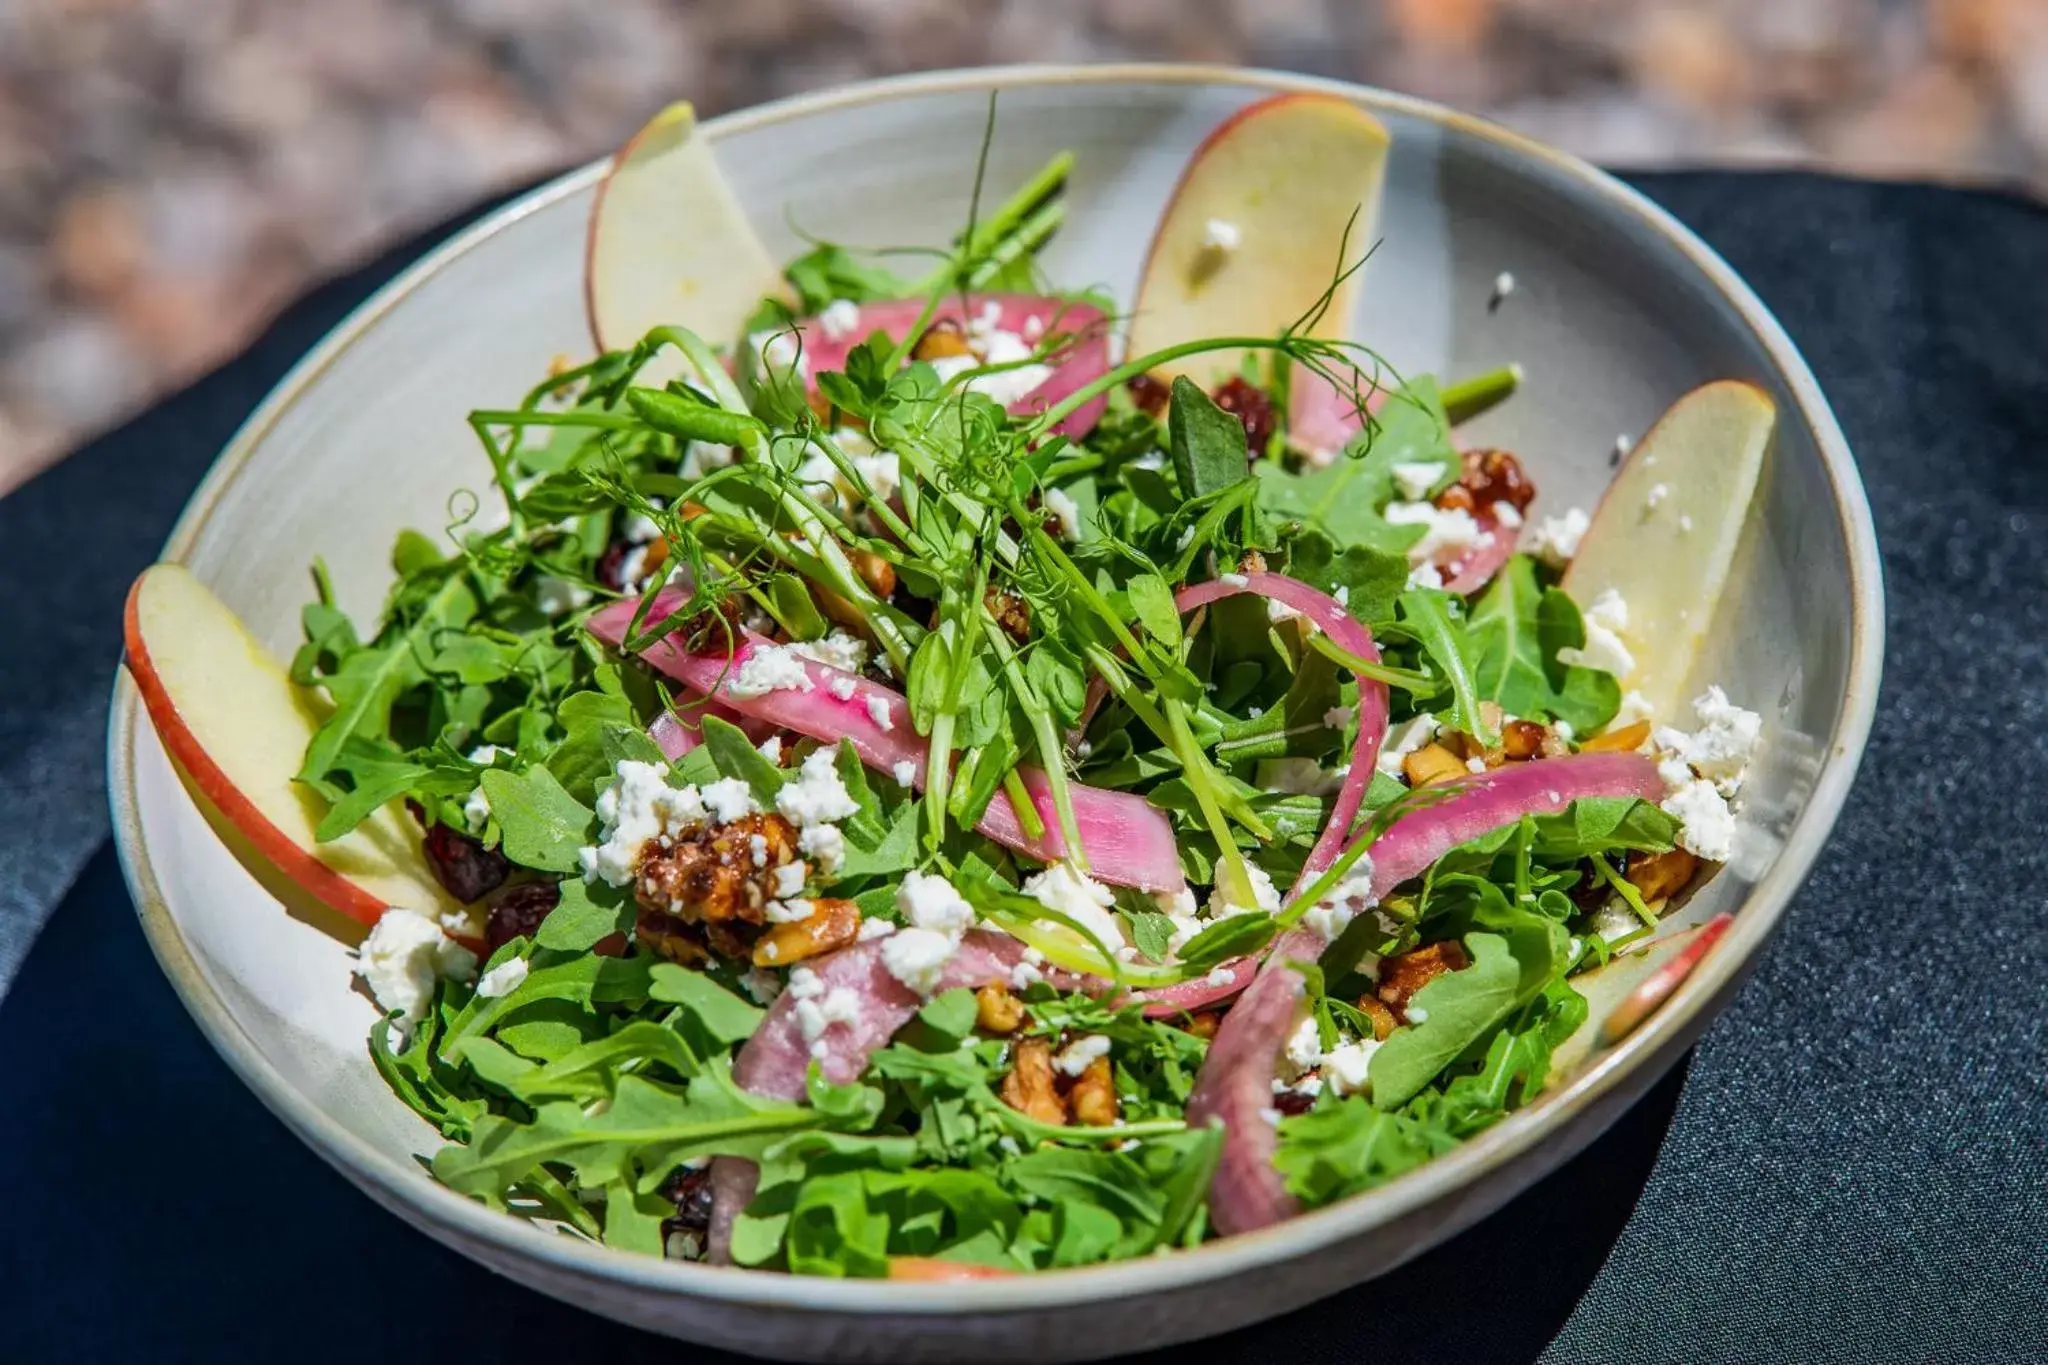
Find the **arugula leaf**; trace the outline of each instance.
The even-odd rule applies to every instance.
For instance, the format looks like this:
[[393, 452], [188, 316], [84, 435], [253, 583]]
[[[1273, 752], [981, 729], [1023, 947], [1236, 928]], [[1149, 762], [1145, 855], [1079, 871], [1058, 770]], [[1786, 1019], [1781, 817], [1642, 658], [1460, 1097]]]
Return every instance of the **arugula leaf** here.
[[1366, 546], [1382, 552], [1402, 553], [1423, 534], [1419, 526], [1391, 526], [1380, 512], [1393, 495], [1393, 464], [1436, 462], [1455, 472], [1458, 462], [1434, 380], [1418, 375], [1382, 407], [1370, 429], [1345, 454], [1322, 469], [1291, 474], [1275, 461], [1261, 461], [1253, 469], [1260, 482], [1260, 506], [1270, 514], [1302, 520], [1328, 533], [1337, 544]]
[[533, 937], [538, 948], [560, 952], [584, 952], [609, 935], [631, 928], [633, 910], [630, 900], [620, 890], [601, 883], [591, 884], [578, 877], [571, 877], [558, 884], [560, 898], [556, 906], [542, 921]]
[[1482, 695], [1469, 659], [1470, 633], [1461, 634], [1451, 621], [1449, 595], [1434, 589], [1410, 589], [1400, 594], [1399, 603], [1404, 625], [1415, 635], [1423, 653], [1452, 694], [1451, 721], [1453, 728], [1482, 739], [1491, 738], [1477, 708]]
[[520, 865], [545, 871], [572, 873], [580, 869], [578, 850], [592, 842], [597, 825], [593, 811], [570, 795], [546, 767], [534, 767], [521, 774], [494, 768], [481, 773], [480, 783], [490, 803], [493, 819], [501, 831], [501, 845], [507, 857]]
[[880, 265], [863, 260], [844, 247], [827, 243], [818, 246], [786, 265], [783, 276], [799, 294], [802, 313], [817, 314], [838, 299], [845, 299], [858, 303], [907, 297], [916, 292], [914, 283]]
[[1287, 568], [1290, 575], [1333, 596], [1342, 588], [1347, 609], [1359, 621], [1370, 624], [1393, 619], [1397, 600], [1405, 588], [1410, 570], [1405, 554], [1361, 544], [1346, 545], [1340, 554], [1330, 536], [1319, 530], [1305, 529], [1289, 540]]
[[1556, 649], [1584, 644], [1583, 620], [1568, 595], [1557, 589], [1539, 590], [1532, 559], [1518, 554], [1509, 559], [1473, 608], [1467, 631], [1474, 683], [1481, 697], [1496, 701], [1510, 714], [1527, 718], [1553, 717], [1564, 720], [1581, 733], [1592, 734], [1607, 723], [1619, 707], [1620, 691], [1616, 678], [1604, 672], [1557, 662]]
[[1176, 376], [1172, 382], [1168, 427], [1170, 457], [1183, 493], [1188, 499], [1201, 498], [1243, 481], [1247, 473], [1246, 430], [1239, 419], [1223, 410], [1186, 376]]
[[648, 992], [652, 1000], [684, 1006], [711, 1038], [722, 1045], [731, 1045], [751, 1037], [766, 1012], [726, 990], [705, 973], [669, 963], [657, 963], [650, 970]]
[[1561, 973], [1564, 965], [1560, 930], [1554, 935], [1517, 934], [1513, 950], [1509, 939], [1498, 933], [1472, 932], [1463, 939], [1473, 961], [1469, 967], [1437, 976], [1416, 992], [1410, 1011], [1423, 1013], [1423, 1020], [1398, 1029], [1375, 1050], [1368, 1065], [1373, 1103], [1384, 1110], [1396, 1107], [1421, 1091], [1448, 1064], [1481, 1037], [1499, 1025]]
[[759, 751], [740, 728], [717, 716], [707, 713], [699, 718], [705, 746], [722, 775], [744, 779], [758, 802], [772, 811], [778, 793], [789, 778], [784, 770]]
[[1155, 963], [1165, 961], [1169, 951], [1169, 944], [1174, 927], [1171, 918], [1156, 910], [1127, 911], [1123, 915], [1129, 928], [1133, 944], [1146, 959]]

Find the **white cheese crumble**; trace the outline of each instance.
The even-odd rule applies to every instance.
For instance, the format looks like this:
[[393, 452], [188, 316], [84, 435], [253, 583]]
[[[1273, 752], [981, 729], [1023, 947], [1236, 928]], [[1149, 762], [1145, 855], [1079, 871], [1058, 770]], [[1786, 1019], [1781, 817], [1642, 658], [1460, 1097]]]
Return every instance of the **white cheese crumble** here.
[[[1050, 866], [1025, 881], [1021, 890], [1048, 908], [1059, 912], [1096, 935], [1106, 945], [1113, 949], [1124, 941], [1120, 926], [1110, 910], [1115, 898], [1109, 888], [1063, 862]], [[1039, 921], [1048, 928], [1062, 928], [1051, 921]]]
[[1555, 568], [1563, 569], [1577, 553], [1583, 537], [1590, 525], [1590, 518], [1582, 508], [1573, 507], [1560, 517], [1546, 518], [1538, 524], [1528, 543], [1528, 553]]
[[914, 761], [906, 759], [897, 761], [892, 767], [892, 775], [899, 784], [906, 787], [914, 785], [917, 772], [917, 765]]
[[1479, 544], [1485, 533], [1471, 513], [1462, 508], [1442, 509], [1430, 502], [1412, 501], [1388, 503], [1383, 516], [1388, 523], [1399, 526], [1416, 525], [1424, 528], [1424, 535], [1409, 548], [1407, 553], [1411, 563], [1429, 562], [1466, 551]]
[[1269, 622], [1276, 624], [1303, 617], [1303, 613], [1291, 607], [1276, 598], [1269, 598], [1266, 605]]
[[863, 917], [857, 932], [857, 941], [864, 942], [888, 936], [895, 933], [898, 927], [893, 921], [874, 917]]
[[844, 861], [845, 843], [843, 834], [835, 824], [817, 824], [804, 827], [799, 833], [799, 848], [815, 862], [821, 871], [829, 875], [838, 872]]
[[1610, 900], [1595, 911], [1589, 923], [1589, 931], [1610, 945], [1635, 933], [1644, 927], [1641, 920], [1624, 904], [1618, 901]]
[[928, 996], [937, 989], [945, 969], [959, 949], [958, 939], [934, 930], [913, 927], [902, 929], [883, 940], [882, 956], [885, 969], [906, 987], [921, 996]]
[[1619, 634], [1627, 629], [1629, 617], [1627, 603], [1614, 588], [1603, 589], [1584, 613], [1585, 643], [1581, 648], [1561, 647], [1556, 654], [1558, 662], [1605, 671], [1619, 678], [1627, 677], [1635, 669], [1635, 659]]
[[1310, 758], [1294, 756], [1268, 760], [1259, 765], [1258, 774], [1266, 790], [1280, 793], [1300, 795], [1325, 795], [1334, 791], [1341, 779]]
[[1444, 579], [1438, 566], [1433, 563], [1424, 563], [1411, 569], [1406, 586], [1412, 588], [1441, 589], [1444, 585]]
[[1398, 779], [1402, 774], [1402, 760], [1409, 754], [1431, 742], [1441, 728], [1439, 722], [1431, 715], [1423, 713], [1389, 727], [1376, 761], [1376, 767], [1379, 772]]
[[632, 882], [647, 844], [666, 835], [670, 837], [704, 818], [705, 808], [699, 790], [693, 787], [677, 789], [667, 784], [667, 765], [627, 759], [618, 764], [612, 779], [597, 796], [595, 810], [600, 822], [599, 843], [578, 851], [586, 881], [600, 879], [619, 888]]
[[762, 1005], [772, 1005], [784, 991], [784, 983], [773, 972], [757, 967], [750, 967], [739, 979], [740, 985], [755, 1002]]
[[645, 586], [646, 564], [649, 554], [648, 546], [635, 544], [622, 556], [618, 568], [618, 575], [621, 591], [628, 594], [636, 593]]
[[1296, 1075], [1316, 1069], [1323, 1057], [1317, 1021], [1311, 1016], [1301, 1020], [1286, 1042], [1284, 1052], [1286, 1062]]
[[847, 818], [859, 809], [833, 765], [836, 749], [820, 748], [804, 758], [796, 781], [786, 783], [776, 795], [777, 810], [794, 824], [806, 829]]
[[1255, 904], [1247, 907], [1231, 899], [1220, 881], [1212, 891], [1207, 908], [1212, 921], [1238, 914], [1275, 911], [1279, 908], [1280, 898], [1269, 874], [1255, 863], [1245, 862], [1244, 867]]
[[729, 824], [761, 811], [749, 784], [738, 778], [724, 778], [700, 788], [699, 798], [705, 809], [720, 823]]
[[1344, 1042], [1324, 1055], [1321, 1062], [1322, 1077], [1337, 1095], [1364, 1093], [1369, 1087], [1369, 1060], [1381, 1043], [1371, 1038]]
[[793, 643], [785, 647], [797, 655], [848, 673], [858, 673], [865, 667], [869, 648], [866, 641], [835, 628], [828, 636], [821, 640]]
[[1658, 748], [1681, 758], [1699, 776], [1713, 782], [1722, 795], [1733, 797], [1738, 791], [1761, 738], [1761, 715], [1733, 704], [1719, 685], [1712, 685], [1692, 703], [1701, 728], [1690, 734], [1671, 727], [1659, 727], [1652, 735]]
[[1043, 496], [1043, 507], [1058, 520], [1060, 538], [1070, 542], [1079, 540], [1082, 528], [1080, 509], [1072, 496], [1059, 488], [1046, 490]]
[[771, 876], [771, 890], [776, 897], [794, 897], [802, 890], [808, 875], [807, 865], [801, 861], [794, 861], [776, 867]]
[[791, 994], [797, 998], [793, 1014], [804, 1041], [810, 1045], [811, 1056], [821, 1058], [827, 1054], [824, 1037], [834, 1025], [849, 1028], [858, 1023], [860, 1016], [860, 996], [848, 987], [837, 987], [827, 990], [813, 977], [817, 989], [799, 995], [792, 984]]
[[391, 1028], [400, 1048], [410, 1037], [413, 1023], [422, 1016], [440, 976], [466, 981], [477, 971], [476, 955], [449, 938], [435, 922], [411, 910], [395, 908], [385, 910], [359, 948], [355, 973], [362, 977], [381, 1009], [403, 1015]]
[[840, 341], [852, 336], [860, 321], [860, 307], [852, 301], [843, 298], [833, 300], [818, 315], [818, 321], [825, 337], [833, 341]]
[[1663, 810], [1681, 822], [1682, 826], [1676, 837], [1678, 845], [1708, 862], [1727, 862], [1732, 855], [1735, 832], [1734, 817], [1727, 801], [1710, 781], [1700, 778], [1685, 784], [1669, 795], [1660, 805]]
[[[637, 545], [644, 545], [650, 543], [660, 537], [662, 533], [658, 523], [644, 513], [634, 512], [629, 515], [623, 525], [622, 532], [628, 542]], [[659, 500], [654, 500], [654, 504], [658, 509], [663, 505]]]
[[1444, 472], [1444, 466], [1436, 461], [1394, 462], [1390, 467], [1390, 475], [1402, 497], [1412, 503], [1426, 499]]
[[1069, 1077], [1080, 1077], [1097, 1058], [1107, 1057], [1111, 1049], [1111, 1039], [1101, 1035], [1083, 1035], [1067, 1043], [1052, 1059], [1051, 1064], [1055, 1070]]
[[1211, 217], [1205, 223], [1200, 245], [1203, 250], [1226, 254], [1236, 251], [1242, 244], [1242, 231], [1233, 221]]
[[1508, 529], [1518, 529], [1523, 525], [1524, 519], [1522, 513], [1513, 502], [1502, 500], [1490, 504], [1490, 516], [1498, 526]]
[[491, 813], [491, 806], [487, 795], [479, 785], [465, 800], [463, 810], [465, 822], [471, 835], [481, 835], [487, 826]]
[[1303, 915], [1303, 924], [1318, 934], [1327, 942], [1333, 942], [1357, 915], [1372, 907], [1376, 902], [1372, 889], [1374, 869], [1370, 855], [1362, 855], [1332, 891]]
[[774, 735], [761, 742], [757, 747], [757, 751], [765, 758], [771, 762], [779, 765], [781, 758], [783, 743], [782, 736]]
[[958, 937], [972, 927], [976, 917], [974, 909], [944, 876], [912, 871], [906, 874], [896, 893], [896, 903], [906, 922], [912, 926]]
[[866, 699], [866, 710], [871, 721], [884, 732], [893, 730], [893, 722], [886, 698], [880, 694], [870, 693]]
[[540, 611], [551, 618], [587, 606], [592, 599], [591, 590], [580, 584], [552, 574], [541, 574], [536, 577], [534, 584], [534, 601]]
[[1219, 581], [1227, 586], [1235, 588], [1244, 588], [1250, 583], [1247, 575], [1240, 573], [1228, 572], [1219, 575]]
[[500, 998], [508, 995], [524, 982], [529, 973], [530, 967], [528, 960], [522, 957], [513, 957], [485, 972], [476, 983], [476, 995], [486, 998]]
[[795, 646], [761, 645], [754, 648], [726, 680], [726, 689], [733, 698], [750, 699], [781, 690], [810, 691], [814, 685], [804, 664], [804, 653]]
[[466, 756], [468, 762], [481, 766], [492, 766], [497, 758], [510, 752], [494, 744], [484, 744], [471, 749]]
[[1326, 709], [1323, 715], [1323, 723], [1326, 727], [1339, 730], [1345, 730], [1350, 726], [1355, 714], [1355, 708], [1347, 705], [1339, 705]]
[[859, 688], [856, 678], [841, 675], [833, 677], [828, 683], [828, 691], [837, 699], [843, 701], [851, 700]]
[[811, 918], [816, 911], [816, 903], [809, 899], [771, 899], [763, 909], [764, 919], [770, 923], [799, 923]]

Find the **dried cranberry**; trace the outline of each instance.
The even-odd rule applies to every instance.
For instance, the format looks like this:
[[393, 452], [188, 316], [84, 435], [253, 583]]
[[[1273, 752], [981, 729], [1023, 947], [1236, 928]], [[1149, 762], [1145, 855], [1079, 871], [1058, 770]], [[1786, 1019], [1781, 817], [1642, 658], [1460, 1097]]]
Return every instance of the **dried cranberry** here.
[[423, 845], [425, 854], [438, 880], [457, 900], [467, 903], [475, 901], [495, 890], [507, 879], [511, 864], [501, 851], [487, 848], [477, 840], [444, 824], [436, 824], [426, 828]]
[[1126, 387], [1138, 409], [1155, 418], [1165, 413], [1170, 401], [1170, 388], [1164, 383], [1150, 374], [1141, 374], [1128, 381]]
[[1307, 1113], [1314, 1106], [1315, 1096], [1307, 1091], [1295, 1089], [1288, 1089], [1278, 1092], [1274, 1097], [1273, 1108], [1282, 1114], [1288, 1116], [1296, 1116]]
[[623, 568], [625, 560], [633, 548], [627, 541], [618, 541], [610, 545], [598, 559], [593, 569], [593, 577], [603, 585], [615, 591], [623, 591], [625, 587]]
[[703, 1232], [709, 1228], [713, 1209], [713, 1192], [711, 1188], [709, 1166], [680, 1169], [665, 1191], [675, 1206], [677, 1213], [673, 1223], [680, 1229]]
[[[1587, 912], [1597, 911], [1615, 895], [1608, 883], [1588, 864], [1581, 871], [1581, 880], [1567, 890], [1568, 898], [1580, 909]], [[1617, 874], [1625, 876], [1629, 863], [1628, 853], [1609, 854], [1609, 859]]]
[[532, 936], [546, 916], [560, 903], [560, 892], [557, 884], [550, 882], [526, 882], [508, 888], [492, 902], [485, 926], [485, 942], [491, 953], [515, 938]]
[[1269, 445], [1277, 423], [1270, 395], [1239, 376], [1233, 376], [1211, 395], [1218, 407], [1238, 417], [1245, 430], [1249, 454], [1255, 458], [1263, 454]]

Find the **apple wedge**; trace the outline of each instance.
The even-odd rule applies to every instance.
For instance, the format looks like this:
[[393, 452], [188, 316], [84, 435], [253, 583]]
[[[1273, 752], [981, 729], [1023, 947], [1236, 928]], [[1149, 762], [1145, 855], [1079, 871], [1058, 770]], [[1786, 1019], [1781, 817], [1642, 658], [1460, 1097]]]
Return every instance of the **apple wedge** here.
[[[1130, 357], [1186, 342], [1229, 335], [1275, 336], [1316, 306], [1342, 268], [1371, 246], [1390, 140], [1383, 124], [1348, 100], [1321, 94], [1284, 94], [1248, 106], [1217, 127], [1193, 154], [1156, 231], [1143, 272], [1129, 337]], [[1328, 338], [1346, 334], [1359, 277], [1354, 272], [1337, 289], [1311, 334]], [[1185, 372], [1199, 383], [1239, 365], [1238, 352], [1207, 352], [1159, 367], [1166, 376]]]
[[585, 290], [591, 332], [600, 351], [631, 347], [656, 325], [681, 325], [717, 345], [732, 342], [763, 296], [783, 292], [779, 268], [752, 227], [718, 165], [708, 141], [697, 134], [694, 110], [680, 101], [665, 108], [620, 149], [596, 192], [591, 212], [586, 251]]
[[126, 665], [143, 698], [145, 708], [186, 785], [209, 817], [226, 821], [230, 849], [266, 886], [278, 891], [278, 875], [316, 902], [363, 924], [372, 924], [393, 904], [431, 915], [457, 906], [434, 879], [419, 850], [419, 839], [395, 805], [381, 810], [345, 837], [322, 845], [313, 836], [322, 813], [320, 799], [292, 782], [321, 711], [319, 700], [293, 684], [226, 605], [182, 565], [160, 562], [140, 574], [127, 599], [124, 626]]
[[1640, 692], [1655, 718], [1666, 723], [1681, 715], [1685, 689], [1707, 634], [1753, 502], [1777, 415], [1773, 400], [1755, 385], [1717, 380], [1679, 398], [1637, 445], [1603, 496], [1561, 584], [1583, 608], [1608, 588], [1617, 591], [1628, 604], [1628, 629], [1623, 633], [1636, 664], [1622, 685]]

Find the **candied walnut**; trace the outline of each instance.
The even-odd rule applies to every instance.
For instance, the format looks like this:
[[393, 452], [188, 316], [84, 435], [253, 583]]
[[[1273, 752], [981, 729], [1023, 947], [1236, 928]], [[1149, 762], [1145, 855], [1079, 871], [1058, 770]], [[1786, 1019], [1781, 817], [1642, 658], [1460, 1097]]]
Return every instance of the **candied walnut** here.
[[1170, 403], [1170, 388], [1167, 383], [1148, 373], [1138, 375], [1127, 382], [1126, 387], [1139, 410], [1155, 418], [1164, 415]]
[[813, 913], [802, 921], [773, 924], [765, 930], [754, 944], [751, 957], [756, 967], [788, 966], [846, 946], [856, 941], [861, 921], [859, 910], [851, 900], [823, 898], [812, 901]]
[[1220, 1026], [1222, 1016], [1221, 1011], [1204, 1011], [1191, 1015], [1182, 1027], [1188, 1033], [1205, 1041], [1213, 1039]]
[[893, 564], [875, 552], [859, 548], [848, 550], [848, 557], [859, 576], [869, 589], [879, 597], [886, 599], [894, 592], [898, 580]]
[[1515, 456], [1502, 449], [1463, 451], [1460, 479], [1436, 498], [1436, 506], [1446, 510], [1464, 510], [1475, 514], [1500, 502], [1508, 503], [1524, 513], [1537, 493]]
[[1012, 1034], [1022, 1025], [1025, 1015], [1024, 1004], [1012, 994], [1004, 983], [995, 980], [976, 990], [977, 1012], [976, 1024], [984, 1031], [996, 1035]]
[[1625, 879], [1635, 887], [1645, 902], [1662, 901], [1681, 891], [1690, 883], [1698, 869], [1698, 859], [1691, 853], [1679, 847], [1661, 854], [1646, 856], [1638, 855], [1630, 860]]
[[1069, 1121], [1065, 1105], [1057, 1090], [1051, 1063], [1052, 1051], [1050, 1040], [1030, 1037], [1014, 1047], [1011, 1069], [1004, 1079], [1000, 1093], [1003, 1102], [1029, 1118], [1048, 1125], [1063, 1126]]
[[1505, 761], [1519, 762], [1531, 760], [1542, 754], [1550, 731], [1538, 723], [1520, 719], [1506, 722], [1501, 728], [1502, 741], [1501, 750]]
[[1268, 572], [1268, 564], [1263, 554], [1255, 549], [1246, 551], [1239, 563], [1237, 571], [1243, 575]]
[[635, 884], [635, 898], [642, 907], [689, 922], [741, 921], [755, 926], [762, 922], [765, 903], [772, 897], [773, 870], [796, 859], [796, 832], [786, 819], [774, 813], [757, 813], [726, 824], [715, 824], [674, 840], [672, 847], [649, 846]]
[[934, 321], [920, 338], [913, 350], [914, 359], [924, 361], [968, 355], [972, 353], [963, 329], [955, 319], [945, 318]]
[[484, 939], [487, 950], [491, 953], [516, 938], [533, 936], [542, 922], [560, 902], [559, 884], [552, 882], [524, 882], [505, 888], [491, 903], [485, 924]]
[[1267, 450], [1276, 427], [1277, 421], [1272, 400], [1266, 392], [1239, 376], [1232, 376], [1210, 395], [1219, 408], [1237, 417], [1245, 429], [1249, 458], [1258, 458]]
[[1415, 750], [1404, 756], [1402, 761], [1403, 769], [1411, 787], [1422, 787], [1466, 776], [1469, 771], [1464, 761], [1443, 744], [1434, 742]]
[[1649, 719], [1643, 719], [1584, 741], [1579, 748], [1586, 752], [1630, 752], [1638, 749], [1649, 736], [1651, 725]]
[[1360, 997], [1357, 1003], [1357, 1008], [1371, 1020], [1375, 1040], [1384, 1041], [1399, 1024], [1387, 1005], [1374, 995], [1367, 994]]
[[713, 954], [706, 940], [703, 926], [689, 924], [665, 913], [642, 909], [636, 918], [634, 937], [639, 946], [664, 959], [684, 966], [701, 967], [711, 964]]
[[1020, 644], [1030, 639], [1031, 615], [1028, 603], [1021, 595], [991, 585], [984, 593], [984, 608], [1003, 630]]
[[1376, 991], [1378, 997], [1403, 1024], [1407, 1022], [1407, 1005], [1417, 991], [1437, 976], [1470, 966], [1470, 957], [1462, 946], [1453, 940], [1422, 946], [1382, 960]]
[[1074, 1121], [1084, 1126], [1105, 1127], [1114, 1125], [1118, 1121], [1119, 1111], [1111, 1063], [1107, 1055], [1093, 1059], [1071, 1085], [1067, 1097]]

